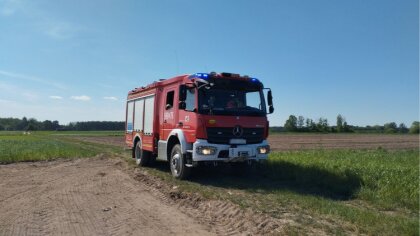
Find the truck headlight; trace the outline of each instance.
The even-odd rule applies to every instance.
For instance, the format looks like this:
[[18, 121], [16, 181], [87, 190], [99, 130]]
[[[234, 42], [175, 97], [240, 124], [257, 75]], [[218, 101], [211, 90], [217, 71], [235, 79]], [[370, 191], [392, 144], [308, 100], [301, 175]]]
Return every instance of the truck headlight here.
[[204, 155], [214, 155], [216, 153], [217, 149], [216, 147], [206, 146], [198, 146], [196, 150], [197, 154]]
[[268, 154], [270, 151], [270, 146], [268, 145], [264, 145], [266, 146], [261, 146], [257, 148], [258, 155], [259, 154]]

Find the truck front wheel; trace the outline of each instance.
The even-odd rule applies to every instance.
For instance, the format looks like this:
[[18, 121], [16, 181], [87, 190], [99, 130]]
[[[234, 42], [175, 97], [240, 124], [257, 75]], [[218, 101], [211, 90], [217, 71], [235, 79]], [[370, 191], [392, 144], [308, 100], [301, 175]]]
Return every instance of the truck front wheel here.
[[170, 167], [173, 178], [174, 177], [178, 179], [185, 179], [189, 176], [191, 171], [191, 167], [187, 167], [185, 164], [185, 159], [183, 155], [182, 156], [181, 148], [179, 144], [176, 144], [172, 149], [170, 159]]
[[149, 152], [142, 149], [141, 145], [141, 141], [139, 141], [136, 143], [135, 150], [135, 157], [137, 165], [142, 166], [146, 166], [148, 163], [150, 158], [150, 154]]

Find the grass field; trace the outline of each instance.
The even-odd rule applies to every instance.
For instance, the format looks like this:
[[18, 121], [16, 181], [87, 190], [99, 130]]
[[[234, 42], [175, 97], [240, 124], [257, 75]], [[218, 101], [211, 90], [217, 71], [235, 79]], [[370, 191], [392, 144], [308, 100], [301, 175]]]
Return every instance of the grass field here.
[[0, 132], [0, 163], [8, 163], [28, 161], [34, 161], [51, 160], [59, 158], [66, 158], [89, 157], [101, 153], [103, 150], [108, 150], [112, 147], [106, 147], [105, 145], [93, 145], [89, 143], [71, 139], [70, 137], [77, 134], [79, 136], [109, 136], [122, 135], [120, 133], [107, 131], [103, 132], [52, 132], [45, 131], [41, 132], [35, 132], [28, 135], [24, 134], [21, 132]]
[[[239, 173], [230, 167], [204, 168], [196, 169], [190, 181], [177, 181], [171, 177], [166, 163], [157, 162], [155, 167], [144, 169], [154, 175], [186, 192], [199, 194], [206, 198], [226, 200], [245, 208], [268, 214], [275, 218], [291, 220], [296, 223], [285, 225], [290, 234], [315, 233], [317, 229], [332, 234], [348, 234], [346, 233], [385, 235], [419, 235], [419, 149], [387, 150], [379, 148], [372, 150], [329, 149], [275, 152], [271, 154], [267, 163], [245, 173]], [[125, 156], [128, 161], [132, 162], [129, 152], [119, 148], [100, 145], [74, 139], [72, 135], [85, 136], [107, 136], [120, 134], [89, 132], [60, 135], [54, 131], [32, 135], [10, 134], [0, 133], [0, 162], [5, 163], [21, 161], [48, 160], [56, 158], [85, 157], [92, 156], [101, 152], [115, 153]]]

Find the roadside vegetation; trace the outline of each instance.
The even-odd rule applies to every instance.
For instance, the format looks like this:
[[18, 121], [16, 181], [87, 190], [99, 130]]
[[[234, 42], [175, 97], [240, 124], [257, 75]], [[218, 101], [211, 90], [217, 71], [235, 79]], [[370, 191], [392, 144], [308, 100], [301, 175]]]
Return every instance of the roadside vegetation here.
[[0, 118], [0, 131], [64, 131], [95, 131], [99, 130], [108, 131], [112, 130], [119, 131], [117, 130], [123, 131], [125, 128], [125, 121], [87, 121], [71, 122], [65, 125], [61, 125], [57, 120], [53, 121], [49, 120], [39, 121], [33, 118], [29, 118], [23, 117], [22, 119], [16, 118]]
[[[156, 162], [154, 167], [142, 168], [146, 172], [161, 179], [179, 191], [189, 194], [198, 194], [204, 198], [229, 201], [242, 207], [270, 215], [275, 218], [293, 220], [294, 224], [286, 224], [286, 231], [290, 234], [303, 234], [323, 231], [332, 234], [345, 234], [349, 233], [383, 235], [419, 235], [419, 149], [397, 150], [387, 150], [380, 148], [373, 150], [315, 150], [276, 152], [271, 153], [267, 163], [257, 166], [253, 169], [242, 172], [230, 166], [202, 167], [195, 169], [190, 181], [179, 181], [172, 178], [166, 162]], [[123, 157], [131, 163], [135, 163], [130, 157], [130, 152], [119, 147], [81, 141], [77, 136], [103, 136], [124, 135], [119, 132], [37, 132], [25, 135], [20, 132], [0, 132], [0, 163], [7, 163], [25, 161], [48, 160], [59, 158], [89, 157], [102, 153]]]
[[284, 132], [327, 133], [381, 133], [392, 134], [396, 133], [405, 134], [409, 133], [412, 134], [419, 134], [419, 121], [414, 121], [409, 128], [403, 123], [398, 124], [395, 122], [390, 122], [383, 125], [376, 125], [372, 126], [368, 125], [363, 127], [348, 124], [345, 117], [339, 114], [336, 119], [335, 125], [330, 125], [327, 119], [322, 117], [316, 120], [315, 120], [301, 116], [290, 115], [286, 121], [283, 127], [271, 127], [270, 130], [273, 133], [280, 132]]

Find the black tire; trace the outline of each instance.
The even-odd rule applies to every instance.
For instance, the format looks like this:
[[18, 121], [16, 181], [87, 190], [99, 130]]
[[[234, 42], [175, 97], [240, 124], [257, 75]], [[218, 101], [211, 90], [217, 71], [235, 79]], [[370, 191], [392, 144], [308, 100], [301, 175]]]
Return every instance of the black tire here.
[[136, 164], [140, 166], [147, 166], [149, 162], [150, 156], [150, 152], [143, 150], [141, 146], [141, 141], [138, 141], [136, 144], [134, 153], [135, 153]]
[[185, 164], [185, 157], [186, 156], [182, 155], [181, 148], [179, 144], [176, 144], [172, 149], [170, 159], [170, 166], [171, 172], [173, 177], [177, 179], [184, 179], [188, 178], [191, 172], [191, 167], [187, 167]]

